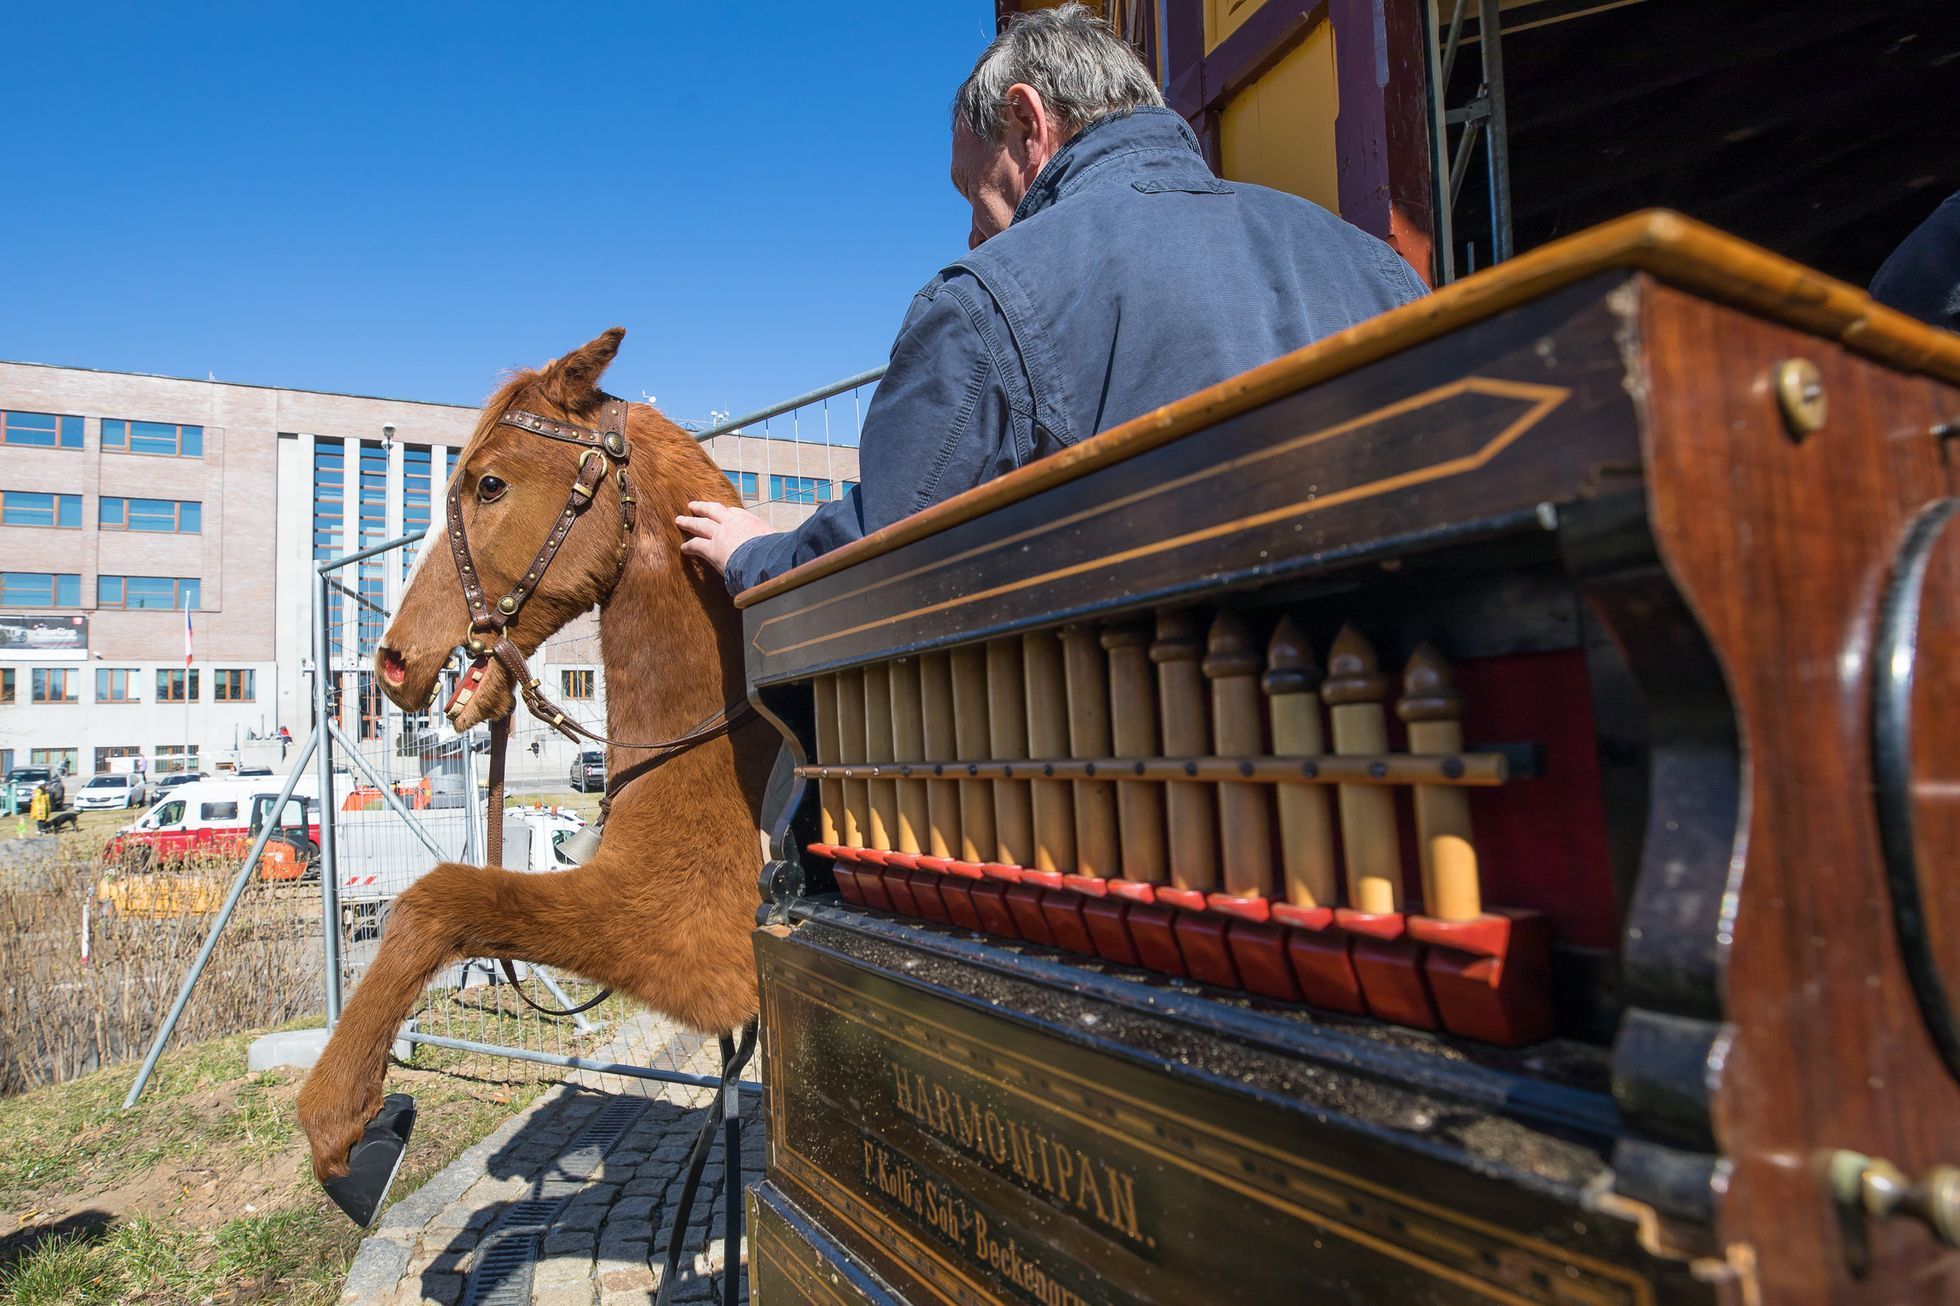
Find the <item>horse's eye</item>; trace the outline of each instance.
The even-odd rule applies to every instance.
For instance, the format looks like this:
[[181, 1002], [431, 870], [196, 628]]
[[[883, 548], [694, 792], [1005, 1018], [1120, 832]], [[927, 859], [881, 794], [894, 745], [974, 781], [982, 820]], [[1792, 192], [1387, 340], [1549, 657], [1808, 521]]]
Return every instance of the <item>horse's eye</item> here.
[[479, 501], [487, 503], [499, 499], [506, 492], [508, 485], [498, 477], [486, 475], [479, 479], [477, 490]]

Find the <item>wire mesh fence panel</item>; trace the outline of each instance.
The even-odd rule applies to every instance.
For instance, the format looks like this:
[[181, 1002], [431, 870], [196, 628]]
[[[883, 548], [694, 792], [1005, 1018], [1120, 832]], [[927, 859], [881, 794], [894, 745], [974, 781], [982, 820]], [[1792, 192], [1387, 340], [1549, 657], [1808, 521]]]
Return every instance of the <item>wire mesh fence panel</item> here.
[[[401, 895], [444, 860], [483, 865], [487, 858], [484, 826], [489, 742], [482, 726], [459, 736], [442, 717], [455, 669], [447, 671], [434, 703], [406, 712], [383, 695], [371, 661], [387, 625], [369, 607], [394, 606], [413, 571], [391, 552], [327, 575], [325, 647], [329, 650], [328, 712], [334, 777], [331, 810], [339, 974], [343, 1001], [354, 994], [379, 950], [389, 910]], [[527, 1006], [493, 958], [464, 958], [447, 965], [432, 979], [409, 1025], [417, 1063], [439, 1065], [490, 1048], [507, 1054], [493, 1073], [509, 1081], [563, 1077], [562, 1058], [597, 1058], [612, 1040], [631, 1004], [615, 997], [578, 1016], [551, 1016]], [[520, 713], [508, 749], [502, 865], [519, 874], [550, 874], [572, 869], [563, 844], [596, 816], [604, 781], [603, 753], [594, 758]], [[532, 659], [534, 670], [583, 725], [604, 729], [603, 671], [595, 621], [588, 615], [554, 638]], [[575, 976], [518, 962], [512, 967], [531, 1000], [552, 1010], [578, 1006], [597, 994], [599, 987]], [[365, 593], [341, 578], [361, 565], [379, 577], [377, 592]], [[448, 565], [443, 553], [428, 565]]]
[[[132, 809], [125, 831], [95, 826], [86, 832], [36, 840], [32, 855], [14, 847], [0, 881], [0, 1011], [0, 1095], [58, 1082], [140, 1056], [217, 921], [217, 912], [240, 868], [243, 835], [214, 840], [204, 847], [172, 848], [163, 830], [141, 828], [151, 814]], [[228, 926], [218, 935], [196, 991], [176, 1026], [180, 1043], [321, 1017], [324, 972], [320, 885], [298, 858], [274, 855], [249, 878]], [[187, 786], [191, 806], [249, 806], [250, 780]]]
[[859, 444], [864, 418], [881, 368], [815, 391], [806, 401], [791, 400], [733, 424], [724, 420], [693, 432], [724, 472], [747, 508], [777, 530], [791, 529], [826, 504], [844, 499], [859, 480]]

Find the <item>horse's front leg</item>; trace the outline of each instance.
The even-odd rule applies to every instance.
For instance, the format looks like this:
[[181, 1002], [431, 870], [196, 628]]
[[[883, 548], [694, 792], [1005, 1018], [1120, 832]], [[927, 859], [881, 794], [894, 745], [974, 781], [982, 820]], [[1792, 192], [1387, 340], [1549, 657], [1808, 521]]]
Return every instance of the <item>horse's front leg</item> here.
[[539, 910], [548, 898], [554, 907], [566, 901], [557, 875], [539, 876], [443, 862], [396, 900], [374, 960], [344, 1010], [329, 1042], [298, 1096], [298, 1116], [310, 1142], [314, 1175], [323, 1182], [346, 1173], [348, 1154], [380, 1107], [387, 1054], [399, 1028], [434, 975], [447, 963], [467, 956], [522, 956], [541, 960], [574, 954], [588, 927], [573, 913]]

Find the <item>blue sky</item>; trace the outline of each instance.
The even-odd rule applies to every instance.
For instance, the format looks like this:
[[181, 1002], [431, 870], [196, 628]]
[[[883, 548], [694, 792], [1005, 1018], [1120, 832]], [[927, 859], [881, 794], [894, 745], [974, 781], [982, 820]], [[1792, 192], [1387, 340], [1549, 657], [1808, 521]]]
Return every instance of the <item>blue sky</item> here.
[[0, 206], [0, 358], [475, 404], [508, 366], [540, 363], [617, 322], [630, 332], [608, 383], [628, 398], [650, 393], [676, 418], [750, 408], [882, 361], [912, 291], [965, 248], [966, 208], [947, 182], [947, 102], [991, 33], [990, 0], [859, 6], [800, 3], [336, 4], [15, 4], [4, 19], [10, 91], [0, 125], [8, 202]]

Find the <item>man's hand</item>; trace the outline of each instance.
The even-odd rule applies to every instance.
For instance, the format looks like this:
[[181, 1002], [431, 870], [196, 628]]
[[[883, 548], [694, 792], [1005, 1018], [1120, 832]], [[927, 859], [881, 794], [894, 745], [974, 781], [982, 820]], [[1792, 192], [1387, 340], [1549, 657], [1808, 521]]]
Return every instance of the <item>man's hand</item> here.
[[763, 519], [743, 509], [711, 501], [690, 501], [687, 505], [688, 515], [678, 516], [676, 521], [686, 537], [681, 547], [681, 553], [704, 560], [719, 573], [725, 574], [729, 558], [741, 545], [756, 537], [777, 533]]

